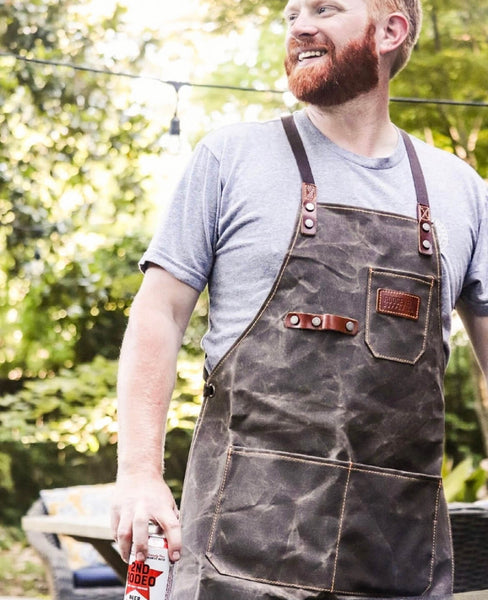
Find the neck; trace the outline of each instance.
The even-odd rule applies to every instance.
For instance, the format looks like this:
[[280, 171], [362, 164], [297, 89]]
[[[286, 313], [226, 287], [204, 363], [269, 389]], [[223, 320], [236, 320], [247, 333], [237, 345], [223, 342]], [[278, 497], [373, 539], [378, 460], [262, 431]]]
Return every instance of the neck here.
[[309, 105], [306, 110], [311, 121], [320, 131], [340, 147], [359, 155], [375, 158], [385, 157], [391, 155], [396, 147], [398, 140], [397, 130], [391, 122], [388, 108], [389, 102], [387, 93], [381, 94], [377, 89], [339, 106], [327, 107]]

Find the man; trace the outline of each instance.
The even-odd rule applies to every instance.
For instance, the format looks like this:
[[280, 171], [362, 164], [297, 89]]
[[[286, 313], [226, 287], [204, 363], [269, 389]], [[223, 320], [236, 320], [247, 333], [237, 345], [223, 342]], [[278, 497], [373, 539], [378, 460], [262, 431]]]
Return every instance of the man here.
[[[148, 519], [159, 522], [167, 534], [172, 559], [177, 562], [173, 597], [177, 600], [309, 599], [342, 596], [443, 596], [452, 590], [452, 558], [448, 519], [440, 475], [443, 447], [442, 379], [447, 357], [452, 308], [459, 307], [484, 373], [488, 376], [487, 186], [465, 163], [402, 133], [389, 121], [388, 80], [403, 67], [419, 34], [421, 7], [416, 0], [290, 0], [285, 11], [288, 24], [286, 68], [292, 93], [309, 105], [289, 119], [228, 127], [207, 137], [197, 148], [166, 217], [142, 261], [145, 278], [134, 302], [121, 354], [119, 382], [119, 470], [112, 526], [126, 560], [132, 539], [139, 559], [145, 558]], [[208, 283], [210, 300], [209, 330], [203, 341], [208, 376], [185, 479], [181, 518], [183, 543], [177, 506], [161, 476], [165, 418], [173, 386], [177, 351], [199, 293]]]

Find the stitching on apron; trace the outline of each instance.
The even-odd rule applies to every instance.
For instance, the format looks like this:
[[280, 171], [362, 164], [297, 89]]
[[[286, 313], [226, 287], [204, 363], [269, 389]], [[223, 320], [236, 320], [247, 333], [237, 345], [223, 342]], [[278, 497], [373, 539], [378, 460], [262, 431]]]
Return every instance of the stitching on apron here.
[[[262, 458], [269, 458], [273, 459], [277, 458], [284, 461], [311, 464], [315, 464], [324, 467], [328, 467], [357, 472], [370, 474], [399, 479], [422, 481], [437, 481], [438, 477], [434, 475], [419, 474], [413, 473], [411, 475], [391, 473], [379, 470], [383, 468], [378, 466], [378, 470], [367, 468], [367, 466], [361, 467], [351, 462], [347, 466], [338, 464], [324, 460], [313, 460], [313, 457], [310, 459], [284, 455], [279, 453], [254, 451], [250, 452], [243, 451], [231, 447], [228, 453], [244, 456], [258, 456]], [[226, 473], [224, 473], [224, 478], [226, 477]]]
[[331, 587], [331, 591], [334, 591], [335, 586], [335, 582], [339, 553], [339, 549], [344, 519], [346, 503], [352, 467], [352, 462], [350, 462], [348, 472], [341, 509], [336, 546], [336, 555], [335, 557], [333, 571]]
[[219, 493], [212, 523], [212, 526], [207, 547], [207, 552], [210, 553], [210, 549], [213, 542], [218, 519], [221, 507], [224, 489], [227, 478], [232, 456], [232, 447], [228, 448], [226, 464], [221, 484], [219, 489]]
[[[435, 250], [434, 254], [436, 258], [437, 274], [438, 285], [437, 294], [437, 301], [438, 307], [442, 307], [442, 287], [443, 283], [441, 265], [441, 250], [439, 246], [437, 234], [437, 230], [434, 223], [432, 225], [433, 236], [432, 234]], [[437, 310], [437, 318], [439, 329], [439, 334], [442, 340], [443, 338], [443, 330], [441, 314], [441, 310]], [[442, 351], [442, 356], [443, 368], [445, 372], [446, 366], [446, 360], [445, 353], [446, 352]]]
[[[325, 588], [312, 586], [304, 586], [301, 584], [297, 584], [286, 582], [279, 580], [270, 580], [263, 578], [257, 578], [250, 576], [245, 577], [229, 570], [227, 574], [234, 577], [248, 581], [252, 581], [258, 583], [263, 583], [271, 585], [277, 585], [294, 589], [315, 591], [322, 592], [333, 592], [337, 594], [342, 594], [353, 597], [363, 597], [369, 599], [377, 597], [384, 600], [384, 596], [379, 596], [376, 594], [357, 592], [346, 591], [329, 588]], [[207, 557], [211, 562], [211, 553], [208, 553]]]
[[369, 268], [370, 273], [374, 272], [382, 274], [386, 274], [389, 277], [393, 277], [401, 279], [406, 279], [422, 283], [423, 284], [432, 287], [435, 281], [433, 277], [429, 276], [423, 279], [421, 277], [417, 277], [410, 275], [406, 275], [392, 271], [390, 271], [373, 267]]
[[[448, 529], [448, 534], [450, 545], [450, 555], [452, 558], [454, 554], [453, 550], [453, 546], [452, 529], [450, 525], [447, 529]], [[451, 560], [451, 581], [454, 582], [454, 570], [455, 572], [454, 560]], [[447, 507], [445, 503], [444, 506], [444, 510], [447, 511]], [[453, 585], [451, 585], [451, 595], [453, 592]]]
[[436, 497], [435, 510], [434, 512], [432, 545], [431, 556], [431, 560], [429, 580], [429, 584], [421, 594], [426, 594], [429, 589], [431, 588], [433, 580], [434, 569], [435, 561], [435, 551], [437, 539], [438, 518], [439, 506], [440, 495], [442, 487], [442, 480], [440, 480], [438, 485]]
[[[413, 365], [416, 363], [425, 350], [427, 342], [427, 336], [430, 320], [430, 310], [432, 303], [432, 293], [435, 281], [433, 277], [429, 277], [430, 281], [428, 281], [410, 276], [406, 276], [387, 271], [388, 276], [420, 282], [430, 287], [429, 296], [426, 312], [427, 316], [423, 333], [423, 344], [418, 354], [412, 359], [406, 359], [396, 356], [386, 355], [373, 351], [368, 342], [367, 343], [374, 357], [384, 359], [393, 360], [401, 363]], [[385, 273], [371, 267], [369, 269], [367, 299], [367, 304], [365, 324], [365, 340], [369, 340], [371, 313], [370, 309], [372, 290], [372, 280], [374, 272]]]
[[261, 317], [266, 310], [276, 294], [289, 262], [292, 257], [292, 253], [295, 247], [300, 232], [301, 224], [301, 219], [298, 219], [298, 222], [291, 246], [287, 253], [279, 274], [277, 279], [274, 284], [272, 291], [251, 324], [244, 332], [241, 337], [221, 360], [216, 366], [210, 374], [209, 378], [213, 377], [221, 368], [224, 364], [235, 352], [239, 347], [243, 341], [247, 338], [259, 321]]

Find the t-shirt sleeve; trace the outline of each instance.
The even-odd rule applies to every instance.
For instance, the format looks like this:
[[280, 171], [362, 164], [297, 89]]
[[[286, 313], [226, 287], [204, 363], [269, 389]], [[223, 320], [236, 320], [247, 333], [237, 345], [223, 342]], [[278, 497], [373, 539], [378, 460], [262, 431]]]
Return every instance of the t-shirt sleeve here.
[[469, 268], [464, 281], [464, 286], [460, 298], [461, 303], [475, 314], [479, 316], [488, 316], [488, 191], [487, 191], [477, 240]]
[[154, 235], [147, 250], [139, 262], [140, 269], [144, 272], [150, 262], [163, 268], [179, 280], [201, 292], [205, 287], [212, 269], [221, 189], [219, 173], [219, 162], [209, 149], [202, 143], [197, 146], [190, 162], [181, 179]]

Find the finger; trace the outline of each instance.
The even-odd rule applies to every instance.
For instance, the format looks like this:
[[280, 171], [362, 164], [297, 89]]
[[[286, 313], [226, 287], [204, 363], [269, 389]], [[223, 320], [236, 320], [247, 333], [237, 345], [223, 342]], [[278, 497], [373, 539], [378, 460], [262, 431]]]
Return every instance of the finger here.
[[179, 521], [179, 517], [173, 510], [167, 517], [158, 521], [163, 530], [163, 531], [168, 543], [168, 549], [170, 560], [174, 562], [178, 561], [181, 556], [182, 543], [181, 536], [181, 527]]
[[145, 561], [147, 556], [148, 542], [148, 527], [149, 517], [146, 511], [142, 509], [138, 509], [135, 514], [132, 525], [132, 550], [137, 561]]
[[118, 525], [115, 536], [121, 556], [125, 562], [129, 562], [133, 534], [132, 531], [132, 521], [128, 518], [124, 518], [121, 516], [119, 520]]

